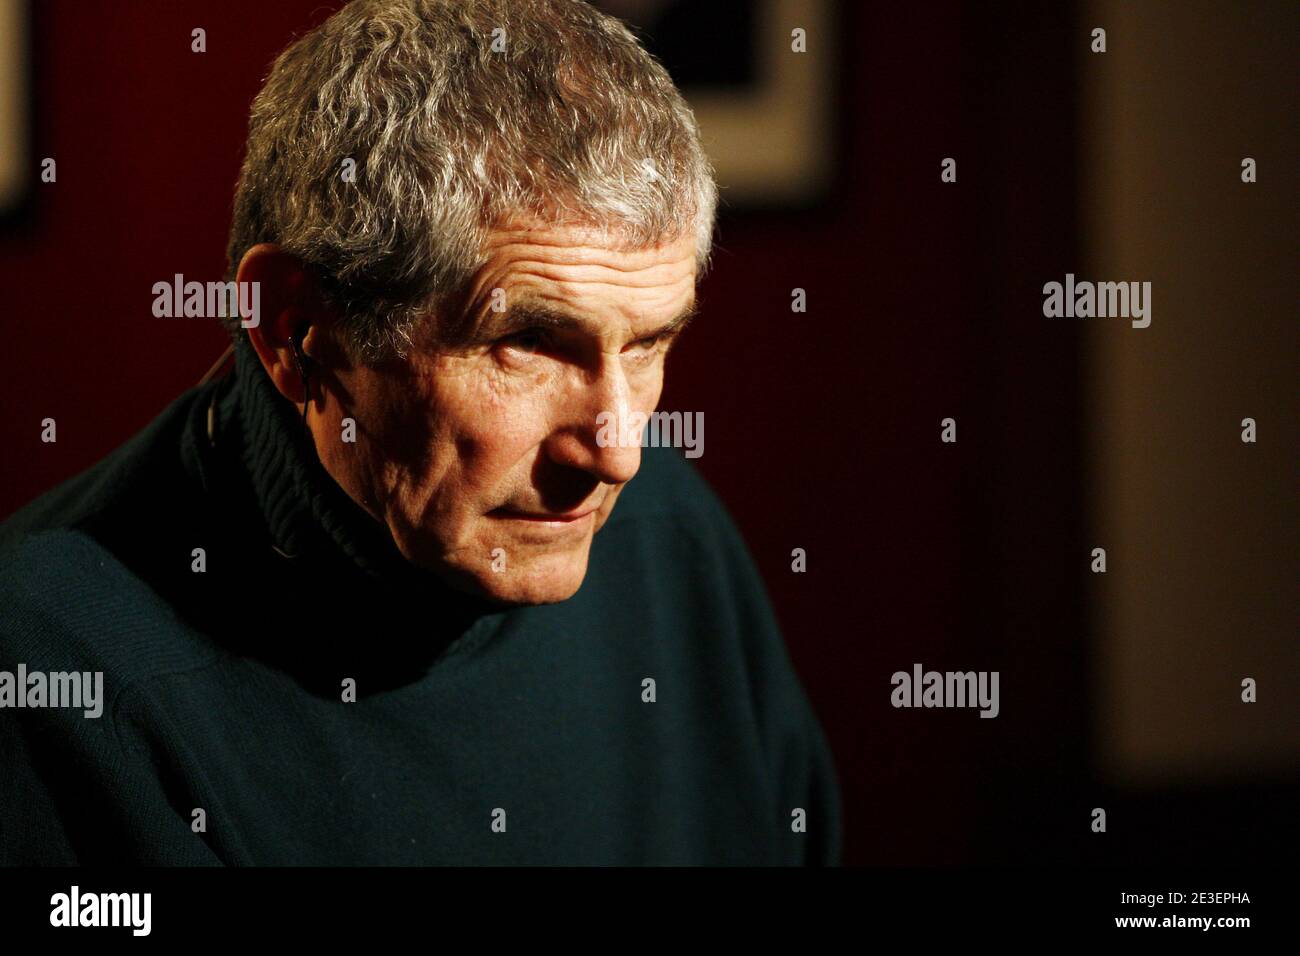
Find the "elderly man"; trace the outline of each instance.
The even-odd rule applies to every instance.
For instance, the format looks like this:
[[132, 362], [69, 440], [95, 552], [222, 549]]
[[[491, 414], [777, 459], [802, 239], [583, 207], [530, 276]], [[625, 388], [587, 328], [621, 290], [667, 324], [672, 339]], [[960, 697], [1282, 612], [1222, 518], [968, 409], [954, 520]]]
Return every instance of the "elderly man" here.
[[234, 370], [184, 395], [124, 448], [6, 522], [0, 566], [0, 670], [103, 675], [102, 715], [22, 698], [0, 712], [0, 858], [9, 863], [286, 864], [788, 864], [838, 862], [840, 826], [836, 775], [821, 731], [791, 667], [755, 569], [723, 509], [680, 452], [600, 439], [598, 419], [636, 420], [658, 405], [667, 353], [695, 310], [695, 281], [708, 260], [717, 194], [692, 115], [664, 71], [618, 22], [575, 0], [358, 0], [282, 53], [254, 104], [229, 245], [230, 279], [256, 291], [257, 313], [233, 316]]

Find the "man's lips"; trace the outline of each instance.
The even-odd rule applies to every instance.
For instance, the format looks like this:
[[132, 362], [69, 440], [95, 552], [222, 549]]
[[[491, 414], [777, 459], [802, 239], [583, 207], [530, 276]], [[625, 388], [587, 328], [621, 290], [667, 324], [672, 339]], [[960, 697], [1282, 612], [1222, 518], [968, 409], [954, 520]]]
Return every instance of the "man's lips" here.
[[497, 517], [543, 523], [571, 523], [579, 521], [594, 513], [598, 509], [592, 508], [562, 513], [532, 512], [502, 507], [494, 510], [489, 514]]

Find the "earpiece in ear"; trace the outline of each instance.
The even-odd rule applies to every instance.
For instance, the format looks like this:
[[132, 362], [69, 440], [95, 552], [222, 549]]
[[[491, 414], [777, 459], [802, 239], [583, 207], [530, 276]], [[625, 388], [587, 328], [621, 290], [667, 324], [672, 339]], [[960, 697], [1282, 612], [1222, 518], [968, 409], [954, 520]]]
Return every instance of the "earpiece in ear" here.
[[294, 356], [295, 364], [299, 373], [300, 377], [306, 378], [311, 361], [306, 355], [304, 349], [305, 338], [310, 328], [309, 324], [304, 323], [297, 328], [290, 338], [289, 342]]
[[291, 336], [289, 341], [295, 364], [303, 385], [303, 409], [302, 420], [304, 429], [307, 429], [307, 412], [311, 400], [310, 379], [310, 369], [313, 361], [306, 355], [303, 347], [305, 338], [310, 328], [310, 323], [302, 323]]

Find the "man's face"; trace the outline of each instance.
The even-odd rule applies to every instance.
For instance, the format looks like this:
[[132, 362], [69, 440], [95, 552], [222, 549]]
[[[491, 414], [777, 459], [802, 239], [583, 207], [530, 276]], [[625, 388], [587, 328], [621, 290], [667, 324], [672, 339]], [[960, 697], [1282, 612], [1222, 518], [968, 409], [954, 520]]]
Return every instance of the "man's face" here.
[[590, 233], [567, 227], [519, 224], [493, 232], [486, 250], [491, 259], [476, 276], [458, 319], [469, 331], [452, 345], [429, 346], [400, 361], [339, 371], [340, 417], [356, 418], [356, 442], [319, 441], [325, 466], [356, 501], [387, 525], [399, 549], [412, 562], [439, 573], [454, 585], [506, 603], [545, 603], [564, 600], [576, 592], [584, 578], [593, 534], [607, 521], [622, 488], [639, 468], [641, 449], [603, 440], [633, 413], [652, 413], [661, 395], [666, 352], [694, 307], [695, 247], [694, 236], [635, 252], [613, 251]]

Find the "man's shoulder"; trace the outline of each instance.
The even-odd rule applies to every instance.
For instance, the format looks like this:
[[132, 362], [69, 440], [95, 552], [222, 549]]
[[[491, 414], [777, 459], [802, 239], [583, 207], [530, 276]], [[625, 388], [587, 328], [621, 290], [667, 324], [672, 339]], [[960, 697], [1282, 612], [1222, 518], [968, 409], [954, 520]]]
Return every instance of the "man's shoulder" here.
[[140, 568], [183, 524], [184, 503], [193, 493], [194, 480], [182, 462], [181, 446], [194, 397], [192, 391], [174, 402], [143, 429], [96, 464], [44, 494], [0, 524], [0, 655], [6, 661], [48, 658], [55, 664], [82, 663], [81, 669], [117, 670], [125, 676], [148, 669], [148, 661], [159, 652], [173, 653], [176, 647], [164, 647], [175, 632], [174, 612]]
[[94, 526], [97, 520], [124, 506], [132, 506], [156, 499], [158, 507], [165, 507], [168, 495], [182, 490], [185, 471], [182, 460], [182, 446], [198, 395], [198, 390], [191, 390], [178, 397], [143, 428], [97, 462], [31, 501], [0, 523], [0, 560], [8, 561], [11, 549], [22, 547], [27, 538], [56, 530], [83, 529]]
[[152, 587], [105, 546], [84, 531], [73, 528], [58, 528], [25, 535], [6, 548], [0, 563], [0, 604], [5, 610], [0, 622], [0, 669], [20, 663], [57, 670], [99, 671], [114, 675], [114, 685], [120, 689], [156, 673], [202, 665], [214, 659], [214, 652], [202, 642], [177, 639], [178, 625], [173, 609]]
[[103, 612], [119, 602], [147, 597], [147, 587], [102, 544], [84, 530], [73, 526], [28, 531], [9, 540], [0, 556], [0, 601], [6, 609], [0, 635], [21, 630], [24, 625], [57, 620], [73, 623], [86, 616], [86, 624], [97, 623]]

